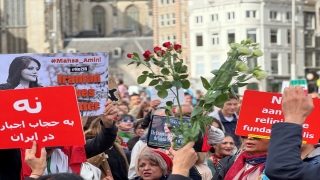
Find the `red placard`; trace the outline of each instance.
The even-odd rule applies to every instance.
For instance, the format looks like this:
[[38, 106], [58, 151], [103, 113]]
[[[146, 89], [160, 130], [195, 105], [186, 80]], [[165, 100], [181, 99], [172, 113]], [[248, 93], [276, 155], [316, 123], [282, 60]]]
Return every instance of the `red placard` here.
[[[244, 94], [240, 115], [238, 121], [236, 130], [236, 134], [240, 136], [249, 136], [262, 138], [269, 139], [271, 131], [272, 124], [279, 122], [284, 122], [284, 116], [282, 112], [282, 106], [281, 104], [282, 94], [262, 92], [249, 90], [246, 90]], [[313, 99], [315, 108], [313, 110], [306, 120], [303, 126], [303, 143], [312, 144], [317, 144], [320, 136], [320, 130], [318, 118], [319, 118], [320, 106], [320, 99]]]
[[8, 90], [0, 91], [1, 102], [0, 107], [1, 116], [0, 117], [0, 135], [1, 139], [0, 144], [0, 149], [19, 148], [26, 148], [31, 147], [34, 139], [38, 143], [38, 147], [67, 146], [79, 145], [84, 145], [85, 141], [80, 117], [78, 104], [74, 86], [62, 86], [60, 87], [50, 87]]

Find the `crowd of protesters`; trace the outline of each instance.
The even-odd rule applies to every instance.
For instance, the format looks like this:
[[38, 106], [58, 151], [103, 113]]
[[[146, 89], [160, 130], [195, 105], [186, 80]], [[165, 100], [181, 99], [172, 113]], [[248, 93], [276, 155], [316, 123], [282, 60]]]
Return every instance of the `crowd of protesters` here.
[[[312, 95], [306, 96], [300, 86], [285, 89], [282, 100], [283, 113], [285, 117], [285, 122], [273, 125], [271, 140], [249, 137], [240, 137], [235, 134], [236, 127], [241, 106], [242, 97], [229, 95], [229, 99], [221, 109], [215, 107], [213, 112], [209, 113], [212, 118], [212, 123], [207, 127], [207, 131], [203, 138], [202, 151], [196, 153], [193, 147], [195, 143], [191, 142], [179, 150], [170, 149], [152, 148], [147, 146], [148, 132], [152, 115], [165, 116], [164, 110], [159, 108], [160, 100], [150, 100], [145, 93], [129, 95], [128, 90], [121, 79], [118, 87], [123, 97], [123, 101], [115, 103], [110, 101], [106, 102], [103, 115], [94, 117], [83, 117], [83, 128], [86, 140], [86, 144], [82, 147], [59, 147], [42, 149], [40, 159], [35, 156], [37, 145], [35, 141], [31, 149], [16, 149], [0, 150], [0, 156], [2, 160], [0, 164], [0, 180], [30, 180], [34, 179], [67, 180], [95, 179], [100, 180], [221, 180], [241, 180], [296, 179], [320, 179], [320, 150], [317, 146], [309, 145], [302, 145], [301, 139], [302, 125], [305, 119], [313, 108]], [[185, 92], [185, 103], [182, 107], [183, 117], [190, 117], [194, 106], [193, 97]], [[178, 108], [174, 108], [173, 114], [177, 113]], [[90, 167], [85, 172], [83, 166]]]

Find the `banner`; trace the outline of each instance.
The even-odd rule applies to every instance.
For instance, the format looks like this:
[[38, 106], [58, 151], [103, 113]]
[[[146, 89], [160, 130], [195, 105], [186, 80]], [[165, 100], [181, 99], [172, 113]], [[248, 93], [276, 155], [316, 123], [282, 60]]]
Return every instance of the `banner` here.
[[85, 141], [75, 92], [75, 88], [72, 86], [66, 86], [62, 87], [54, 87], [34, 88], [0, 91], [1, 102], [0, 107], [1, 114], [0, 121], [0, 134], [1, 138], [0, 145], [0, 149], [23, 148], [31, 147], [34, 140], [37, 141], [38, 147], [68, 146], [79, 145], [84, 145]]
[[[71, 85], [75, 87], [81, 116], [96, 116], [102, 114], [104, 107], [104, 102], [106, 102], [108, 97], [108, 53], [104, 52], [105, 53], [68, 53], [46, 54], [0, 54], [0, 90], [17, 89], [40, 87], [60, 86]], [[64, 99], [60, 99], [60, 103], [64, 101]]]
[[[284, 122], [284, 116], [282, 112], [282, 107], [281, 102], [282, 98], [282, 94], [262, 92], [257, 91], [245, 90], [244, 96], [239, 117], [236, 129], [236, 134], [239, 136], [251, 136], [253, 137], [269, 139], [271, 134], [272, 124], [280, 122]], [[317, 144], [319, 140], [320, 136], [320, 123], [318, 120], [320, 109], [320, 99], [313, 99], [314, 103], [314, 109], [308, 117], [303, 125], [303, 142], [309, 144]]]

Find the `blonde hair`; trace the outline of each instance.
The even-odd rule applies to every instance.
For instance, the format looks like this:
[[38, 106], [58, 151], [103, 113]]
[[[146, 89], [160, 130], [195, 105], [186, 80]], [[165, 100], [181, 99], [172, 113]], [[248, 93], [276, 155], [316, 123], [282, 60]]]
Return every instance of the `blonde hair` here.
[[87, 130], [84, 132], [86, 140], [87, 139], [91, 139], [98, 135], [98, 134], [101, 130], [101, 123], [100, 125], [101, 118], [99, 117], [95, 119], [94, 119]]

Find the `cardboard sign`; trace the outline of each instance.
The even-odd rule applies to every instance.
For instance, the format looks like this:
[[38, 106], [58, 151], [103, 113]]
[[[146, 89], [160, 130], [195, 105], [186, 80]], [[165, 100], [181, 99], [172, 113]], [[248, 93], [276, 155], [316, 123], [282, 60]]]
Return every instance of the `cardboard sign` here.
[[108, 86], [109, 88], [108, 93], [109, 91], [109, 97], [111, 101], [116, 102], [121, 102], [122, 100], [121, 94], [118, 89], [118, 86], [116, 82], [115, 78], [111, 77], [107, 78], [109, 79], [108, 84], [109, 82]]
[[[156, 100], [160, 100], [161, 102], [161, 104], [157, 107], [164, 107], [166, 106], [166, 102], [169, 101], [173, 101], [174, 105], [178, 105], [177, 100], [174, 95], [172, 91], [168, 89], [167, 88], [168, 96], [164, 99], [160, 98], [157, 94], [158, 91], [153, 87], [152, 91], [151, 92], [151, 101]], [[180, 103], [181, 105], [185, 104], [184, 93], [184, 92], [182, 88], [181, 87], [178, 91]], [[174, 87], [170, 88], [176, 93], [176, 88]]]
[[79, 145], [84, 145], [85, 141], [75, 92], [75, 88], [72, 86], [65, 86], [61, 87], [33, 88], [26, 89], [10, 90], [0, 91], [1, 102], [0, 107], [1, 116], [0, 117], [0, 135], [1, 139], [0, 144], [0, 149], [19, 148], [24, 148], [31, 147], [34, 140], [38, 142], [38, 147], [67, 146]]
[[[63, 86], [70, 85], [75, 87], [78, 100], [79, 109], [81, 113], [81, 116], [95, 116], [103, 114], [104, 102], [106, 102], [108, 97], [108, 58], [109, 56], [107, 52], [103, 53], [100, 53], [61, 53], [53, 54], [55, 53], [47, 54], [0, 54], [0, 90], [17, 89], [42, 86], [42, 87]], [[18, 84], [15, 82], [20, 82], [20, 77], [28, 81], [30, 85], [24, 85]]]
[[[284, 122], [284, 116], [282, 112], [282, 107], [281, 102], [282, 98], [282, 94], [261, 92], [257, 91], [245, 90], [244, 96], [238, 121], [236, 131], [237, 136], [249, 136], [261, 138], [269, 139], [271, 132], [272, 124], [280, 122]], [[320, 134], [320, 122], [318, 121], [320, 109], [320, 99], [313, 99], [315, 108], [313, 110], [306, 120], [303, 126], [303, 142], [309, 144], [317, 144], [319, 140]]]

